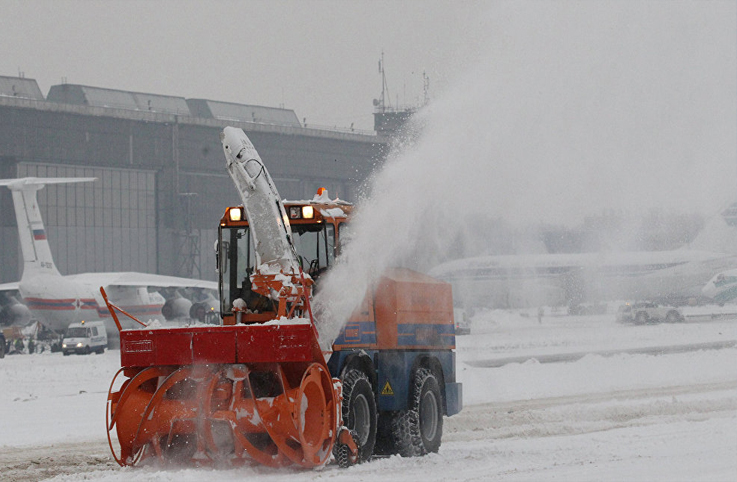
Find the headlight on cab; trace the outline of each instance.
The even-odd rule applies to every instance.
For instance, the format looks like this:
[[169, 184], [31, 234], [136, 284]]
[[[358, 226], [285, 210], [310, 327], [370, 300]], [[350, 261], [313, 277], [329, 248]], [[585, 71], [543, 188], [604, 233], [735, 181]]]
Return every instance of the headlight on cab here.
[[241, 221], [242, 219], [242, 213], [241, 208], [231, 208], [229, 211], [229, 215], [230, 221]]

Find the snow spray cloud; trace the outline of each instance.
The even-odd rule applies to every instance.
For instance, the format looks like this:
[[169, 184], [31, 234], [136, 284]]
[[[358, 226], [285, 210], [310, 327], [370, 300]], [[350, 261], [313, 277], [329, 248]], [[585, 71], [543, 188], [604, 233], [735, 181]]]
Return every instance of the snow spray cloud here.
[[323, 325], [329, 340], [365, 294], [365, 288], [389, 265], [423, 266], [427, 257], [449, 248], [475, 229], [473, 218], [493, 215], [514, 224], [580, 222], [583, 217], [607, 209], [636, 213], [654, 209], [712, 213], [734, 197], [737, 185], [736, 98], [735, 5], [729, 4], [584, 2], [568, 3], [496, 3], [477, 30], [490, 33], [475, 40], [474, 65], [416, 117], [423, 134], [406, 148], [395, 150], [372, 181], [370, 197], [360, 203], [352, 228], [354, 235], [333, 272], [324, 281], [317, 302], [334, 322]]

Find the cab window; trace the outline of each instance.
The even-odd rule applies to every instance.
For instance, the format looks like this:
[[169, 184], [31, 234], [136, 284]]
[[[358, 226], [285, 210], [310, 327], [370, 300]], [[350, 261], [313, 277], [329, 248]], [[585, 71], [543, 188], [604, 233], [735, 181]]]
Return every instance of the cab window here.
[[324, 223], [326, 224], [304, 224], [300, 225], [294, 224], [291, 226], [294, 245], [302, 268], [312, 276], [319, 274], [333, 264], [335, 255], [335, 230], [332, 224]]

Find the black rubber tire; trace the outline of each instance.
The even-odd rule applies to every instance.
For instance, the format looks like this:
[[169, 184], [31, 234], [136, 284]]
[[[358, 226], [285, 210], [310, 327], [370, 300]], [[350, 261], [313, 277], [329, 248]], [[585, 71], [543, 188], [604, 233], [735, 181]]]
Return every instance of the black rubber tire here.
[[640, 325], [645, 324], [649, 322], [649, 318], [646, 312], [638, 312], [635, 317], [634, 319], [636, 324]]
[[392, 422], [396, 415], [396, 412], [379, 412], [376, 442], [374, 449], [374, 455], [390, 456], [398, 453], [398, 450], [395, 445], [392, 434]]
[[666, 316], [665, 321], [669, 323], [676, 323], [681, 321], [681, 318], [677, 311], [669, 311]]
[[438, 451], [441, 444], [443, 423], [442, 396], [437, 378], [432, 371], [426, 368], [420, 368], [415, 374], [410, 390], [408, 405], [408, 409], [398, 412], [392, 420], [391, 428], [393, 443], [399, 454], [404, 457], [419, 456]]
[[[340, 468], [345, 468], [349, 467], [353, 464], [350, 459], [350, 450], [349, 446], [338, 442], [333, 446], [333, 454]], [[358, 437], [356, 433], [352, 431], [350, 431], [351, 436], [354, 442], [357, 446], [359, 445], [358, 441]], [[361, 463], [360, 454], [356, 463]]]
[[369, 461], [373, 455], [377, 431], [377, 413], [375, 395], [369, 377], [362, 371], [355, 369], [349, 369], [343, 374], [342, 409], [343, 424], [354, 434], [358, 449], [358, 463]]
[[340, 443], [335, 443], [333, 450], [333, 454], [340, 468], [346, 468], [352, 465], [349, 458], [350, 454], [350, 450], [348, 446], [344, 444]]

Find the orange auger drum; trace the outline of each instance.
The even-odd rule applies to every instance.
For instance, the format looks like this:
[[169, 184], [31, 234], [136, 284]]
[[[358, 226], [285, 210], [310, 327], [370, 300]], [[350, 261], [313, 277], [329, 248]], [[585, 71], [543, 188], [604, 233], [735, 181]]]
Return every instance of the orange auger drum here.
[[[111, 449], [119, 465], [134, 465], [151, 461], [197, 465], [229, 466], [254, 463], [270, 466], [289, 466], [314, 467], [326, 464], [340, 429], [340, 385], [332, 379], [319, 346], [314, 328], [309, 319], [283, 318], [266, 324], [121, 330], [121, 369], [115, 376], [108, 394], [107, 428]], [[119, 389], [113, 389], [119, 376], [126, 377]], [[108, 302], [109, 309], [117, 321], [116, 307]], [[112, 433], [117, 437], [119, 449], [114, 448]], [[350, 438], [342, 437], [345, 443], [352, 444]]]

